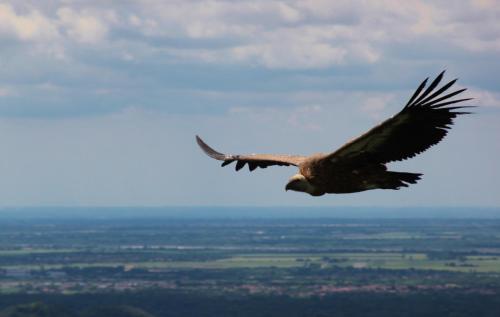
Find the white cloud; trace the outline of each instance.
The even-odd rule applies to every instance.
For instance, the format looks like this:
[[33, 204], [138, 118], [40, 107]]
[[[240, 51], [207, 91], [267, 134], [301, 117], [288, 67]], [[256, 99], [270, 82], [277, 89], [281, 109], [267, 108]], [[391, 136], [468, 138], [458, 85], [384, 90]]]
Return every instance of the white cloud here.
[[471, 102], [476, 106], [493, 107], [500, 108], [500, 93], [481, 89], [477, 88], [472, 88], [468, 90], [470, 92], [467, 94], [471, 96], [475, 99]]
[[100, 17], [89, 12], [78, 12], [68, 7], [64, 7], [57, 10], [57, 15], [62, 28], [70, 38], [82, 43], [97, 43], [105, 39], [108, 33], [108, 26], [102, 21]]
[[[36, 91], [48, 104], [79, 104], [72, 99], [78, 93], [78, 101], [88, 98], [88, 104], [113, 104], [93, 109], [121, 109], [129, 99], [150, 99], [142, 104], [146, 107], [178, 110], [184, 106], [188, 112], [210, 112], [214, 108], [226, 110], [229, 104], [208, 106], [202, 101], [182, 93], [176, 95], [182, 102], [176, 105], [177, 101], [160, 105], [159, 96], [165, 97], [164, 88], [227, 91], [231, 89], [247, 91], [250, 99], [263, 91], [281, 90], [292, 91], [342, 89], [372, 90], [375, 94], [390, 89], [402, 89], [402, 81], [414, 76], [407, 72], [422, 72], [445, 67], [460, 75], [468, 71], [465, 66], [478, 56], [483, 66], [499, 51], [499, 22], [493, 17], [499, 9], [490, 1], [458, 2], [452, 6], [440, 1], [432, 2], [386, 0], [374, 2], [311, 0], [278, 1], [274, 0], [228, 1], [192, 0], [122, 2], [118, 5], [104, 1], [42, 1], [27, 0], [0, 4], [0, 36], [9, 39], [3, 42], [0, 62], [9, 72], [0, 77], [0, 84], [29, 95], [28, 90], [13, 83], [29, 82], [28, 86], [49, 82], [58, 84], [57, 93], [48, 89]], [[222, 65], [222, 71], [199, 75], [203, 68], [200, 64], [210, 64], [209, 70]], [[292, 106], [327, 105], [303, 99], [301, 104], [291, 101]], [[363, 112], [373, 119], [379, 115], [376, 110], [366, 108]], [[109, 99], [97, 100], [90, 98], [96, 92]], [[264, 87], [253, 78], [261, 78], [270, 86]], [[480, 68], [474, 65], [473, 76], [479, 77]], [[482, 82], [491, 81], [492, 75], [482, 75]], [[331, 96], [336, 103], [344, 103], [341, 99]], [[266, 78], [264, 69], [273, 69]], [[19, 102], [28, 109], [27, 102]], [[227, 76], [236, 76], [234, 82]], [[96, 48], [86, 51], [85, 46]]]
[[279, 46], [268, 43], [248, 45], [236, 47], [231, 50], [231, 56], [234, 60], [242, 62], [254, 61], [269, 68], [289, 68], [293, 69], [310, 68], [319, 68], [326, 67], [337, 64], [342, 64], [347, 53], [345, 49], [331, 46], [327, 44], [308, 41], [309, 40], [299, 41], [287, 45]]
[[[134, 15], [129, 18], [131, 24], [140, 29], [147, 36], [161, 36], [197, 39], [224, 39], [235, 42], [227, 49], [222, 49], [192, 48], [177, 52], [177, 57], [198, 58], [206, 62], [221, 62], [256, 63], [271, 68], [321, 68], [342, 64], [376, 63], [383, 57], [385, 44], [396, 42], [410, 43], [427, 38], [458, 45], [468, 50], [500, 50], [499, 30], [500, 24], [487, 10], [495, 10], [485, 0], [479, 5], [470, 5], [464, 1], [450, 7], [446, 2], [424, 3], [417, 1], [386, 1], [354, 3], [347, 1], [297, 0], [284, 3], [277, 1], [247, 1], [243, 2], [221, 1], [193, 1], [145, 2]], [[464, 14], [472, 14], [474, 18], [462, 19]]]
[[46, 41], [58, 37], [58, 31], [54, 23], [40, 13], [40, 11], [32, 9], [26, 14], [20, 14], [16, 13], [13, 7], [9, 4], [0, 4], [0, 33], [1, 35], [17, 39], [23, 41]]
[[[106, 50], [112, 49], [123, 40], [119, 35], [121, 31], [139, 33], [146, 38], [199, 42], [195, 45], [183, 47], [162, 44], [162, 50], [179, 59], [199, 61], [205, 63], [232, 63], [260, 65], [268, 68], [301, 69], [314, 69], [340, 65], [373, 64], [385, 59], [388, 44], [399, 43], [412, 46], [418, 51], [423, 42], [439, 41], [441, 47], [448, 45], [475, 52], [500, 52], [500, 21], [496, 18], [500, 13], [500, 7], [492, 0], [460, 1], [451, 5], [446, 1], [433, 2], [384, 0], [375, 2], [356, 1], [300, 0], [284, 1], [270, 0], [231, 1], [196, 0], [148, 1], [127, 2], [118, 6], [108, 3], [55, 1], [43, 6], [39, 2], [29, 1], [23, 14], [16, 13], [12, 4], [0, 4], [0, 32], [24, 40], [36, 39], [58, 41], [59, 49], [52, 49], [62, 56], [70, 41], [82, 44], [102, 44]], [[127, 61], [132, 54], [117, 53]], [[144, 40], [139, 38], [132, 39], [128, 38], [128, 42]], [[217, 41], [218, 45], [210, 45], [210, 41]]]

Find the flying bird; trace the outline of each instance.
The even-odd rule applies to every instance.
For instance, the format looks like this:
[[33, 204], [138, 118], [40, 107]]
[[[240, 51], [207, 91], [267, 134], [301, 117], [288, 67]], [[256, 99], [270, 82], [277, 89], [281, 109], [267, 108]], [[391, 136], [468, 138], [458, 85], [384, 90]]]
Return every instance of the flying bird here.
[[421, 83], [400, 112], [358, 137], [348, 142], [332, 153], [315, 154], [310, 156], [262, 154], [239, 155], [225, 154], [218, 152], [206, 144], [200, 137], [196, 136], [197, 143], [207, 155], [217, 160], [223, 161], [222, 167], [236, 161], [236, 171], [241, 170], [247, 163], [250, 171], [271, 166], [298, 166], [299, 172], [291, 177], [284, 189], [307, 193], [313, 196], [320, 196], [326, 193], [352, 193], [375, 189], [390, 189], [397, 190], [410, 184], [414, 184], [422, 177], [421, 173], [389, 171], [385, 163], [405, 160], [423, 152], [443, 139], [453, 124], [453, 120], [459, 115], [471, 113], [460, 110], [472, 106], [449, 106], [472, 99], [468, 98], [449, 100], [467, 89], [460, 89], [450, 93], [448, 89], [458, 80], [455, 79], [437, 89], [444, 75], [443, 70], [426, 89], [428, 77]]

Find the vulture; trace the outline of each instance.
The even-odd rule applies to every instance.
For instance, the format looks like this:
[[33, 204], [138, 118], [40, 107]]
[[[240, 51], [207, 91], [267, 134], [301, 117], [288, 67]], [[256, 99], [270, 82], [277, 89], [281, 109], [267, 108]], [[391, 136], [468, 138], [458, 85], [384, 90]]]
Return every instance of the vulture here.
[[438, 88], [444, 74], [444, 70], [427, 86], [428, 78], [421, 83], [401, 111], [358, 137], [348, 142], [333, 152], [308, 156], [292, 155], [259, 154], [237, 155], [220, 153], [209, 146], [197, 135], [196, 142], [206, 154], [212, 158], [221, 161], [223, 167], [236, 161], [236, 171], [241, 170], [247, 163], [250, 171], [271, 166], [297, 166], [299, 171], [291, 177], [284, 189], [307, 193], [313, 196], [320, 196], [326, 193], [352, 193], [375, 189], [388, 189], [397, 190], [410, 184], [414, 184], [422, 177], [421, 173], [400, 172], [387, 170], [386, 163], [405, 160], [423, 152], [443, 139], [453, 124], [453, 120], [459, 115], [471, 113], [461, 109], [473, 107], [455, 105], [473, 98], [458, 99], [453, 98], [467, 89], [460, 89], [452, 92], [448, 91], [457, 80], [457, 78]]

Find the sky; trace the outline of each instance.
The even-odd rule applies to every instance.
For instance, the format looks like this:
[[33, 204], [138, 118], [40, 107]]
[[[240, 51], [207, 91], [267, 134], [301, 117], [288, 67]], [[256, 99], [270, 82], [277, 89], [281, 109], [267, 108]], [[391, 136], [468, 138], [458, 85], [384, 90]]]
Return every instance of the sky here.
[[[338, 206], [500, 206], [500, 7], [496, 0], [456, 1], [333, 1], [327, 0], [259, 1], [151, 1], [147, 0], [125, 1], [17, 0], [0, 2], [0, 206]], [[474, 114], [460, 117], [444, 141], [414, 159], [388, 166], [393, 170], [425, 173], [419, 184], [398, 191], [380, 190], [347, 195], [327, 195], [319, 197], [284, 190], [288, 178], [297, 172], [294, 167], [278, 167], [250, 172], [246, 169], [236, 173], [233, 167], [220, 168], [220, 164], [204, 155], [194, 142], [196, 133], [217, 150], [232, 153], [273, 153], [308, 154], [331, 151], [400, 110], [422, 79], [435, 76], [446, 69], [445, 79], [459, 78], [457, 87], [468, 87], [464, 97], [473, 97]]]

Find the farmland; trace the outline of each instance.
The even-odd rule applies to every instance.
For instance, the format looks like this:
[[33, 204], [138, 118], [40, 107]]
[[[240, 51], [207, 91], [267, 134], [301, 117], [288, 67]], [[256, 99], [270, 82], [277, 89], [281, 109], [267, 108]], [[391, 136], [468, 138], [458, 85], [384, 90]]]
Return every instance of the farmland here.
[[379, 294], [420, 297], [429, 294], [440, 294], [443, 298], [474, 294], [478, 296], [497, 296], [500, 292], [500, 219], [365, 218], [355, 219], [328, 217], [293, 218], [175, 217], [167, 215], [136, 217], [116, 216], [104, 218], [86, 216], [34, 218], [13, 217], [0, 220], [0, 309], [3, 298], [5, 303], [62, 298], [96, 295], [96, 300], [103, 295], [132, 300], [131, 294], [151, 293], [151, 298], [166, 291], [170, 296], [219, 296], [226, 298], [255, 296], [301, 298], [324, 298], [341, 294]]

